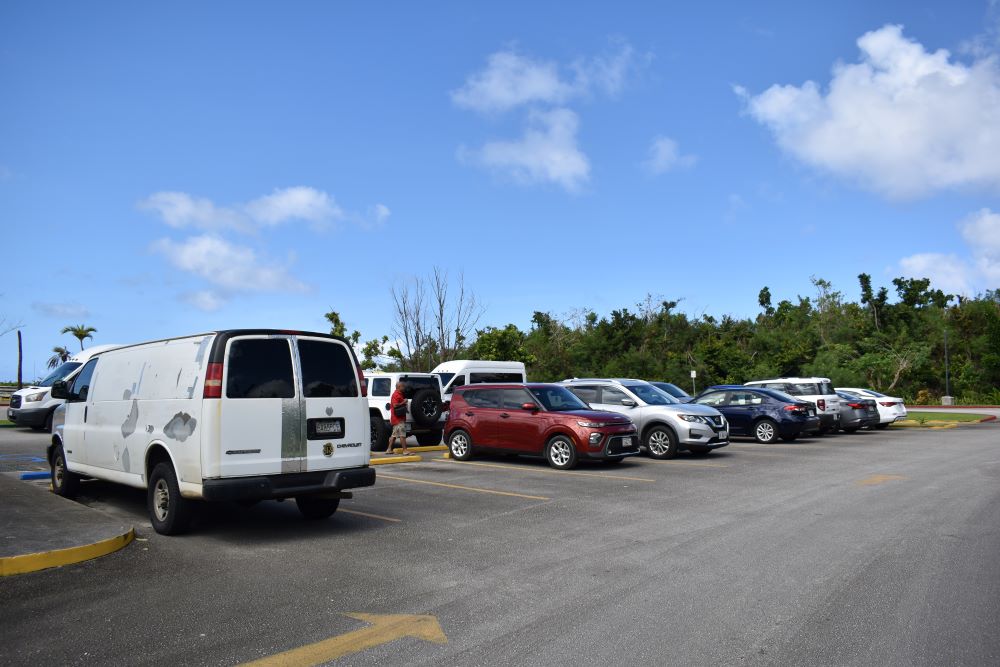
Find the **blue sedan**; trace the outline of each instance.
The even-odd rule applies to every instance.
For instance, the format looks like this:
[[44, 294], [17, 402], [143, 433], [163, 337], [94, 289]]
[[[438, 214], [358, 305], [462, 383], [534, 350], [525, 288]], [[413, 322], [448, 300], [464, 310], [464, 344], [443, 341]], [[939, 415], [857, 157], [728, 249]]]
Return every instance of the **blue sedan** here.
[[777, 390], [736, 385], [716, 385], [705, 390], [691, 401], [713, 407], [723, 413], [729, 422], [731, 435], [753, 436], [759, 443], [770, 444], [780, 437], [783, 441], [792, 441], [802, 434], [819, 430], [819, 419], [814, 405]]

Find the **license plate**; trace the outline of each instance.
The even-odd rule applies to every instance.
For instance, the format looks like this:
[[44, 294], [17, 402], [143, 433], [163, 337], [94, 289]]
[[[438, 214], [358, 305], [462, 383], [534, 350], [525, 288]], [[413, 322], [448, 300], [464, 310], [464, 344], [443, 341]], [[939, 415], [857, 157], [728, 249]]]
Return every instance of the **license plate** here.
[[809, 410], [809, 415], [811, 416], [815, 416], [816, 412], [812, 409]]
[[328, 421], [318, 421], [315, 426], [316, 434], [329, 434], [338, 435], [342, 434], [342, 423], [338, 420], [332, 420]]
[[627, 436], [622, 438], [622, 446], [625, 447], [631, 447], [633, 444], [633, 440], [631, 436]]

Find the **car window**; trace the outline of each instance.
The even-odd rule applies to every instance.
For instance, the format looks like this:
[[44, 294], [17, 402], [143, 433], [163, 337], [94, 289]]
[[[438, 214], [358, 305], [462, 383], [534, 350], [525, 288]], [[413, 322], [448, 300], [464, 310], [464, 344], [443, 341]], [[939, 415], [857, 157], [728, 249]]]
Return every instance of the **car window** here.
[[227, 398], [237, 399], [252, 398], [291, 398], [295, 397], [293, 371], [289, 344], [287, 339], [278, 338], [274, 339], [238, 339], [231, 342], [227, 367], [228, 377], [226, 391]]
[[786, 402], [790, 402], [794, 403], [799, 402], [799, 399], [783, 391], [775, 390], [769, 390], [768, 394], [773, 397]]
[[628, 399], [628, 396], [622, 391], [612, 387], [602, 387], [601, 390], [600, 404], [609, 405], [622, 405], [622, 401]]
[[597, 403], [597, 388], [592, 386], [573, 386], [568, 389], [582, 401], [588, 404]]
[[72, 385], [71, 394], [76, 396], [80, 401], [85, 401], [89, 394], [92, 382], [92, 378], [98, 359], [94, 358], [88, 362], [76, 377]]
[[580, 399], [579, 396], [567, 388], [559, 386], [551, 386], [542, 388], [531, 388], [530, 392], [543, 406], [546, 410], [554, 412], [576, 410], [586, 410], [590, 407]]
[[298, 345], [303, 381], [303, 393], [306, 398], [338, 397], [351, 397], [358, 396], [358, 378], [348, 350], [344, 345], [334, 342], [299, 339]]
[[484, 389], [467, 391], [463, 394], [469, 406], [484, 408], [499, 408], [501, 399], [500, 393], [500, 389]]
[[520, 410], [523, 403], [535, 403], [531, 395], [524, 389], [519, 388], [515, 389], [502, 389], [502, 404], [504, 409], [509, 410]]
[[754, 392], [737, 390], [730, 392], [728, 404], [734, 406], [746, 406], [759, 405], [763, 403], [763, 399], [761, 395]]
[[629, 390], [649, 405], [662, 405], [677, 404], [679, 401], [665, 391], [657, 387], [650, 384], [637, 384], [626, 385]]
[[695, 403], [712, 406], [720, 406], [726, 404], [726, 392], [719, 391], [706, 394], [692, 401]]
[[490, 383], [524, 382], [524, 379], [520, 373], [488, 372], [471, 372], [469, 378], [469, 384]]
[[[454, 374], [446, 374], [454, 377], [446, 388], [444, 392], [446, 394], [452, 393], [455, 388], [467, 384], [465, 378], [465, 374], [454, 376]], [[444, 382], [443, 377], [445, 374], [442, 374], [442, 380]]]
[[380, 377], [371, 379], [371, 383], [370, 396], [390, 396], [391, 392], [391, 379], [387, 377]]
[[821, 394], [824, 392], [819, 391], [819, 387], [814, 383], [802, 382], [791, 382], [786, 384], [784, 391], [794, 396], [805, 396]]
[[408, 399], [412, 398], [419, 391], [426, 388], [431, 388], [437, 390], [440, 388], [438, 376], [411, 376], [403, 374], [400, 378], [405, 384], [404, 395]]
[[828, 395], [836, 393], [831, 382], [820, 382], [818, 384], [819, 394], [823, 394]]

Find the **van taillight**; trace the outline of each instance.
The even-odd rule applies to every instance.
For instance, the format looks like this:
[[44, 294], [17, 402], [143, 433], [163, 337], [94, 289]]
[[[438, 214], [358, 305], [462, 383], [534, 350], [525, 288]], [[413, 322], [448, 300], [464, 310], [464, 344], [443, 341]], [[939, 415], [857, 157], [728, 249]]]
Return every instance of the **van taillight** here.
[[367, 397], [367, 381], [363, 374], [362, 369], [358, 365], [357, 370], [358, 381], [361, 392], [361, 397]]
[[204, 385], [203, 398], [221, 398], [222, 391], [223, 363], [213, 362], [208, 364], [206, 372]]
[[817, 401], [817, 405], [819, 410], [824, 411], [826, 410], [826, 401], [823, 399], [818, 399]]

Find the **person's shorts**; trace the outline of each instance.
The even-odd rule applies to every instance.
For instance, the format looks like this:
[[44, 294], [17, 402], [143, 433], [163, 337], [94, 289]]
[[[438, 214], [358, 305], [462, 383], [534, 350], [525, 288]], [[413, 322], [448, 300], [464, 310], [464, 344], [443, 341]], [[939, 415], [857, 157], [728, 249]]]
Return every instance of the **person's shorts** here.
[[407, 437], [406, 430], [406, 423], [400, 423], [393, 425], [392, 430], [392, 436], [405, 439]]

